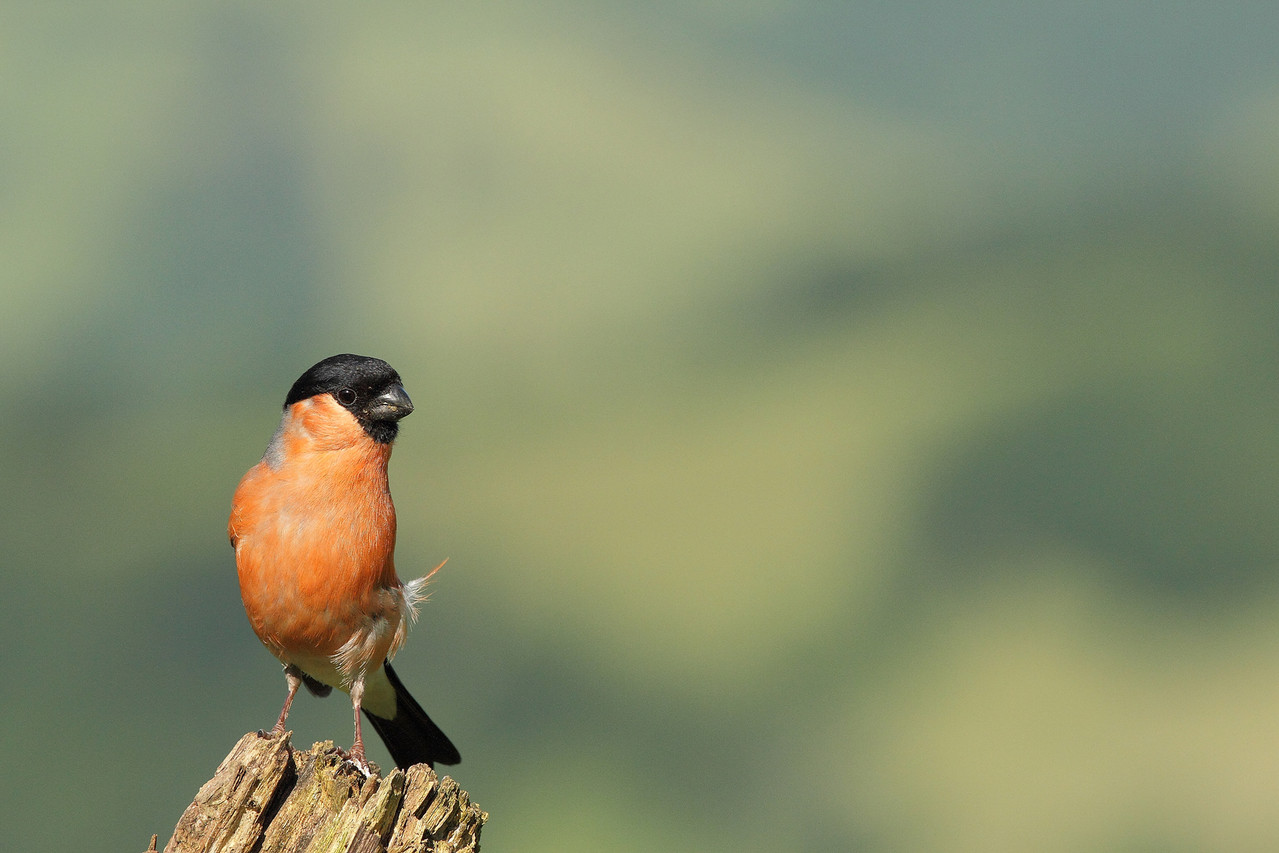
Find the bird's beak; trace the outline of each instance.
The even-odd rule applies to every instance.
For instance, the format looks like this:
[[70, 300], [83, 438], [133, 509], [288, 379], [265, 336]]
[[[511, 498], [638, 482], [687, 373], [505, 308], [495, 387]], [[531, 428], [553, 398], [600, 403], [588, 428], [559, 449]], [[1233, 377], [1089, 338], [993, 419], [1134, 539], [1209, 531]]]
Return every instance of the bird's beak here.
[[414, 408], [410, 399], [402, 385], [397, 383], [390, 386], [384, 393], [373, 400], [370, 405], [368, 411], [369, 417], [375, 420], [386, 420], [397, 421], [410, 414]]

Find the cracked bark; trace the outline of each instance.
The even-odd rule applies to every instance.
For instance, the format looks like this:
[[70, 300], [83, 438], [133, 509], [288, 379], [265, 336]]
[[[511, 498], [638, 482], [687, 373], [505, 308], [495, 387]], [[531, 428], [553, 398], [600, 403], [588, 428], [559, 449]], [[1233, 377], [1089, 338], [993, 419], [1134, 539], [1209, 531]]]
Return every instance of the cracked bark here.
[[331, 742], [318, 743], [304, 753], [291, 749], [289, 733], [273, 737], [251, 732], [242, 737], [179, 820], [164, 853], [294, 853], [328, 851], [348, 853], [456, 853], [479, 850], [480, 831], [488, 817], [450, 777], [439, 778], [426, 764], [367, 778], [342, 757]]

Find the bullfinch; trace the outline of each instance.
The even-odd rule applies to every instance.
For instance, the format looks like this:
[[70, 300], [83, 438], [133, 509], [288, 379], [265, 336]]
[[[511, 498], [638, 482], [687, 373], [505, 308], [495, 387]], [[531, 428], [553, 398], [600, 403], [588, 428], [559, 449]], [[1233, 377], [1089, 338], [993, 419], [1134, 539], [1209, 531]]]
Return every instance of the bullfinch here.
[[398, 374], [385, 360], [343, 353], [321, 361], [302, 374], [285, 397], [282, 418], [260, 461], [243, 476], [234, 495], [227, 531], [235, 553], [241, 595], [250, 624], [263, 645], [283, 663], [288, 693], [272, 734], [282, 733], [292, 703], [301, 684], [318, 696], [327, 696], [335, 687], [350, 695], [354, 711], [354, 742], [348, 757], [368, 774], [360, 717], [366, 716], [399, 767], [459, 763], [460, 753], [403, 686], [389, 662], [403, 644], [430, 575], [402, 583], [393, 564], [397, 521], [388, 482], [388, 462], [401, 420], [414, 410]]

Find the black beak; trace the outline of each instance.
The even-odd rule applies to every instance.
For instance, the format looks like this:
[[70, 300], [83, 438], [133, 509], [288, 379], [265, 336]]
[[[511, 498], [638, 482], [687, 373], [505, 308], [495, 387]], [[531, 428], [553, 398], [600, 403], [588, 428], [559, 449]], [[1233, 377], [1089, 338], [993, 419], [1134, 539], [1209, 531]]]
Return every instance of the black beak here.
[[415, 409], [403, 386], [397, 383], [390, 386], [386, 391], [371, 402], [368, 411], [368, 416], [374, 420], [384, 420], [397, 421], [410, 414]]

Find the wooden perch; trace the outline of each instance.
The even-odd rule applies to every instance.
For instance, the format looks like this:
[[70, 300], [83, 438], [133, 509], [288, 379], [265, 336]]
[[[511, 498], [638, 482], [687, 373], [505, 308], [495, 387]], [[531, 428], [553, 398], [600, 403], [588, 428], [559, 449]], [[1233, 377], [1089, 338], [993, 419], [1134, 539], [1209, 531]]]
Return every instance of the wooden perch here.
[[480, 831], [488, 817], [450, 777], [440, 779], [426, 764], [367, 778], [341, 755], [331, 742], [318, 743], [306, 752], [295, 752], [290, 745], [290, 735], [268, 736], [249, 732], [235, 746], [180, 819], [164, 853], [265, 853], [313, 851], [342, 851], [346, 853], [410, 853], [478, 851]]

